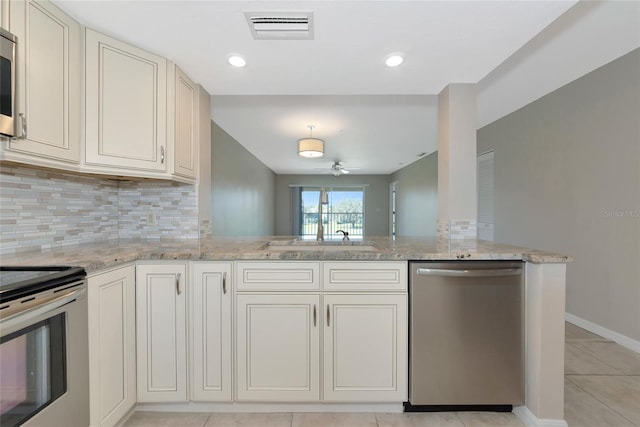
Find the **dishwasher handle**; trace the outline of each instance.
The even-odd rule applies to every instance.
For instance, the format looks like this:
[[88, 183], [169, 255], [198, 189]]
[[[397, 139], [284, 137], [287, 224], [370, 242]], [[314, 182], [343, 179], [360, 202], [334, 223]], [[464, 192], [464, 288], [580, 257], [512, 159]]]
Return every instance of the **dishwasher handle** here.
[[495, 268], [489, 269], [461, 270], [437, 268], [417, 268], [417, 275], [422, 276], [432, 276], [455, 277], [491, 277], [514, 276], [520, 275], [522, 272], [522, 268]]

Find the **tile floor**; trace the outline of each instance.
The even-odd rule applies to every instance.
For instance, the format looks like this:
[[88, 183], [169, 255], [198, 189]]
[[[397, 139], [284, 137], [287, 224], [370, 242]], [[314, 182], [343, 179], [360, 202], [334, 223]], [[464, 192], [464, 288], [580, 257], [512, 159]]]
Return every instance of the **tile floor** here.
[[566, 322], [565, 344], [565, 418], [570, 427], [640, 427], [640, 355], [617, 344]]
[[[566, 323], [565, 368], [565, 418], [570, 427], [640, 427], [640, 355], [619, 345], [571, 324]], [[510, 413], [468, 412], [415, 413], [400, 414], [374, 413], [273, 413], [266, 414], [218, 413], [176, 413], [136, 412], [122, 427], [320, 427], [348, 426], [353, 427], [524, 427], [523, 423]]]

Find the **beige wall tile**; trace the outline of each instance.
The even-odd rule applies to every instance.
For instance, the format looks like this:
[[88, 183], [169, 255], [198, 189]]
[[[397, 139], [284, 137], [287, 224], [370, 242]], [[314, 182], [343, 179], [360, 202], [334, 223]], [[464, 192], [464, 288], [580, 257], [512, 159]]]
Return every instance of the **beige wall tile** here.
[[[1, 165], [0, 173], [0, 254], [12, 254], [36, 250], [43, 250], [99, 241], [133, 238], [160, 239], [197, 239], [201, 232], [210, 234], [210, 223], [199, 224], [197, 186], [157, 180], [139, 181], [117, 181], [99, 177], [36, 169], [18, 165], [13, 166]], [[155, 220], [154, 224], [147, 222], [147, 216], [151, 212]]]

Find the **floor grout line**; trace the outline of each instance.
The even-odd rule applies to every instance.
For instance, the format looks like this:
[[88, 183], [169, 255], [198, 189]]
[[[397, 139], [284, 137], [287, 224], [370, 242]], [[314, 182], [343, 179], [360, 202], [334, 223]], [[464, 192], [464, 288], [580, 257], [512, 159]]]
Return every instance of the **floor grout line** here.
[[[608, 409], [633, 425], [638, 426], [634, 422], [630, 420], [625, 416], [613, 408], [612, 408], [596, 396], [590, 392], [583, 386], [568, 378], [571, 383], [590, 396], [600, 403]], [[620, 376], [614, 375], [603, 375], [605, 376], [618, 377]], [[571, 375], [565, 375], [565, 377], [571, 377]], [[626, 374], [622, 376], [627, 376]]]
[[214, 415], [211, 413], [210, 412], [202, 427], [207, 427], [208, 422], [211, 418]]
[[[594, 354], [588, 352], [583, 349], [579, 348], [581, 347], [571, 346], [581, 351], [597, 360], [614, 369], [621, 372], [623, 375], [628, 376], [633, 376], [630, 374], [628, 374], [621, 370], [621, 368], [616, 367], [604, 360]], [[620, 345], [614, 342], [612, 342], [608, 343], [609, 344]]]
[[627, 375], [617, 367], [603, 360], [585, 350], [570, 343], [565, 343], [565, 345], [571, 345], [571, 347], [578, 350], [583, 353], [595, 359], [609, 367], [619, 372], [623, 375]]

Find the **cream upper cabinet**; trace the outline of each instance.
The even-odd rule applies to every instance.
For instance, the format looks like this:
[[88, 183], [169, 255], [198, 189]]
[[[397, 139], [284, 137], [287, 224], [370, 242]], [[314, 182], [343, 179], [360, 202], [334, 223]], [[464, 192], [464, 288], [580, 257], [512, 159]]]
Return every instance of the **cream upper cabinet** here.
[[323, 295], [323, 307], [327, 321], [323, 325], [324, 331], [323, 338], [324, 368], [323, 397], [325, 401], [359, 402], [402, 402], [407, 400], [408, 383], [407, 368], [407, 295]]
[[9, 27], [9, 0], [0, 0], [0, 26], [3, 28], [8, 29]]
[[88, 281], [89, 349], [90, 401], [90, 426], [95, 427], [115, 426], [129, 411], [136, 403], [136, 368], [135, 311], [135, 266], [129, 265], [123, 267], [89, 276]]
[[189, 309], [191, 318], [190, 337], [190, 343], [191, 400], [200, 401], [232, 401], [232, 396], [231, 325], [232, 291], [232, 264], [228, 262], [193, 262], [192, 266], [190, 300]]
[[169, 138], [173, 137], [173, 175], [196, 181], [198, 173], [198, 152], [199, 148], [198, 139], [198, 87], [178, 66], [173, 65], [174, 76], [173, 95], [173, 108], [168, 109], [173, 113], [173, 117], [169, 117], [169, 121], [173, 120], [173, 132], [169, 131]]
[[168, 177], [169, 151], [167, 145], [167, 59], [86, 28], [85, 35], [85, 168], [100, 173], [147, 177]]
[[186, 263], [150, 263], [136, 265], [136, 320], [137, 342], [137, 390], [138, 402], [183, 402], [187, 400], [187, 356], [186, 305], [187, 286]]
[[80, 25], [48, 1], [12, 1], [2, 4], [3, 20], [8, 11], [8, 30], [18, 37], [16, 77], [16, 120], [19, 138], [3, 141], [2, 159], [64, 169], [76, 169], [80, 159], [80, 106], [81, 100]]

